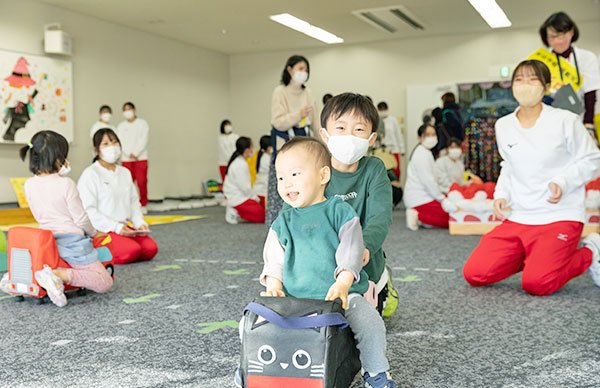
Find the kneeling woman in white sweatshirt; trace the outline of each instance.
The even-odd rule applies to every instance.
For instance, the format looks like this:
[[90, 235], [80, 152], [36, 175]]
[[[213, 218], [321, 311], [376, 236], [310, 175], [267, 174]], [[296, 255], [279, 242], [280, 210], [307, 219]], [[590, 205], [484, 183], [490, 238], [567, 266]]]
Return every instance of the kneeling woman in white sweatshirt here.
[[571, 112], [542, 104], [542, 98], [550, 86], [551, 78], [550, 72], [546, 65], [538, 61], [530, 60], [519, 63], [512, 77], [512, 91], [520, 106], [516, 111], [498, 120], [495, 126], [498, 148], [503, 160], [500, 176], [495, 190], [494, 213], [503, 223], [484, 236], [465, 264], [463, 272], [465, 278], [473, 287], [492, 284], [522, 271], [522, 289], [533, 295], [549, 295], [558, 290], [571, 279], [580, 275], [588, 268], [596, 285], [600, 286], [600, 235], [593, 233], [583, 241], [583, 247], [579, 248], [585, 215], [584, 199], [586, 182], [596, 177], [600, 170], [600, 152], [585, 129], [579, 117]]
[[240, 137], [236, 142], [236, 149], [232, 155], [227, 166], [223, 188], [224, 195], [227, 199], [226, 218], [227, 223], [236, 224], [241, 220], [254, 223], [264, 223], [265, 219], [265, 207], [260, 203], [259, 198], [252, 189], [249, 168], [246, 159], [250, 157], [253, 152], [251, 139], [247, 137]]
[[407, 209], [406, 214], [407, 227], [412, 230], [417, 230], [419, 225], [443, 228], [448, 228], [449, 220], [448, 211], [455, 211], [455, 205], [447, 200], [437, 184], [434, 172], [435, 163], [431, 149], [435, 147], [438, 141], [435, 128], [429, 124], [423, 124], [418, 130], [419, 143], [410, 156], [407, 171], [407, 179], [404, 191], [404, 202]]

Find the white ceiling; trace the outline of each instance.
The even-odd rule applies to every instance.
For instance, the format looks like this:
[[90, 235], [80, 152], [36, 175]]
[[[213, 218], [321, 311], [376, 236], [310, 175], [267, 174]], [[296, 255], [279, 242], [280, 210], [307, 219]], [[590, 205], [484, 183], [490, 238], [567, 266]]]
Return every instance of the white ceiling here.
[[[344, 38], [346, 44], [352, 44], [412, 37], [433, 36], [479, 32], [484, 33], [491, 30], [466, 0], [230, 0], [34, 0], [122, 25], [139, 30], [228, 54], [255, 52], [271, 50], [323, 47], [327, 45], [271, 21], [269, 15], [287, 12]], [[513, 28], [536, 28], [553, 12], [564, 10], [577, 22], [600, 21], [600, 0], [497, 0], [513, 23]], [[351, 12], [360, 9], [383, 7], [402, 4], [427, 27], [424, 31], [413, 30], [408, 27], [393, 35], [379, 30], [355, 17]]]

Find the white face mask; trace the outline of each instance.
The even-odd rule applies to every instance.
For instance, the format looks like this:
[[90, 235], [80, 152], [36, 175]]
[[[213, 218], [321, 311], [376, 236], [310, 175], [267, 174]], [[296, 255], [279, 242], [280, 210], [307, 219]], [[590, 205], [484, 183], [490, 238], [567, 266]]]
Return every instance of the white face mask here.
[[135, 115], [133, 110], [126, 110], [124, 111], [123, 112], [123, 116], [128, 120], [132, 119]]
[[368, 150], [370, 140], [371, 140], [374, 135], [372, 133], [369, 139], [365, 139], [350, 135], [329, 136], [327, 143], [328, 148], [332, 155], [334, 157], [339, 161], [344, 164], [350, 165], [355, 163], [365, 156]]
[[112, 117], [112, 114], [110, 113], [103, 113], [100, 115], [100, 119], [102, 122], [109, 123]]
[[62, 165], [58, 172], [59, 175], [65, 177], [63, 176], [67, 176], [71, 171], [71, 167], [69, 162], [67, 161], [64, 162], [66, 163]]
[[294, 82], [295, 82], [300, 85], [304, 84], [307, 81], [308, 77], [308, 73], [303, 71], [298, 71], [294, 73], [292, 79], [293, 77]]
[[112, 164], [116, 163], [119, 159], [121, 155], [121, 148], [117, 145], [113, 145], [115, 146], [110, 146], [100, 149], [100, 158], [106, 162], [107, 163]]
[[462, 154], [462, 150], [458, 148], [452, 148], [448, 149], [448, 154], [449, 158], [453, 160], [457, 160], [461, 158]]
[[227, 134], [229, 134], [233, 132], [233, 127], [231, 125], [228, 125], [224, 126], [224, 132]]
[[541, 84], [532, 85], [528, 84], [520, 84], [512, 86], [513, 95], [522, 107], [532, 107], [540, 103], [544, 95], [545, 89]]
[[387, 111], [380, 111], [379, 114], [381, 118], [387, 118], [389, 116], [389, 112]]
[[437, 145], [438, 141], [438, 140], [437, 136], [427, 136], [422, 142], [421, 144], [426, 148], [428, 149], [432, 149]]

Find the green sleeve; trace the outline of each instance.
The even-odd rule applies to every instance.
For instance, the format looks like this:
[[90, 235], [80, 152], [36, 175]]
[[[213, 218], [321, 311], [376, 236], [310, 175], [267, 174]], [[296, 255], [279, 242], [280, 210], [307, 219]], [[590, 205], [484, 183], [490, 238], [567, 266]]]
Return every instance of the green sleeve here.
[[363, 223], [363, 237], [365, 245], [368, 250], [372, 254], [382, 249], [383, 243], [387, 236], [392, 220], [392, 191], [391, 184], [384, 166], [378, 159], [373, 168], [372, 177], [369, 182], [368, 193], [365, 210], [365, 219]]

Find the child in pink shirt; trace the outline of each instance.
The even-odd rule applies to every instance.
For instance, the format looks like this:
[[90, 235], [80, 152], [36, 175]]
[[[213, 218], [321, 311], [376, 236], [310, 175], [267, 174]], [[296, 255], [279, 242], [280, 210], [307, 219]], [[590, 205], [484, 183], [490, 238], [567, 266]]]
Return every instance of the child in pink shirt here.
[[66, 176], [71, 169], [67, 160], [68, 143], [62, 135], [52, 131], [41, 131], [34, 135], [30, 143], [19, 151], [23, 161], [29, 151], [29, 169], [35, 175], [25, 182], [24, 189], [32, 214], [42, 229], [52, 230], [56, 240], [59, 255], [72, 267], [52, 269], [47, 266], [35, 274], [36, 281], [47, 291], [51, 301], [60, 307], [68, 304], [64, 293], [64, 283], [102, 293], [107, 292], [112, 286], [113, 280], [99, 260], [97, 251], [93, 247], [91, 238], [98, 235], [84, 210], [75, 182]]

